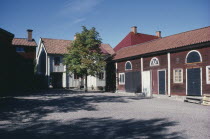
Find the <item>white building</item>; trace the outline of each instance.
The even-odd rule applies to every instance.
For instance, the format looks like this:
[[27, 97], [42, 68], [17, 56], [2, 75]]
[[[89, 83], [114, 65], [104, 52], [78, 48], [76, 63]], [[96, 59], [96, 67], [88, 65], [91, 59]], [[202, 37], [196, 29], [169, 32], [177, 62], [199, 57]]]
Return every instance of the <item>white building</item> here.
[[[72, 41], [70, 40], [53, 39], [45, 38], [40, 38], [39, 44], [38, 46], [36, 58], [37, 64], [37, 73], [41, 75], [45, 75], [47, 79], [47, 83], [48, 87], [59, 88], [77, 88], [84, 87], [84, 83], [85, 83], [84, 79], [79, 78], [77, 75], [71, 74], [66, 71], [66, 65], [63, 65], [63, 55], [67, 53], [67, 47], [69, 47]], [[88, 76], [88, 85], [87, 85], [89, 90], [99, 90], [104, 89], [106, 85], [106, 80], [105, 82], [106, 73], [104, 69], [104, 72], [100, 73], [98, 77]], [[114, 54], [114, 50], [112, 48], [109, 44], [102, 44], [100, 48], [105, 55], [110, 56]]]

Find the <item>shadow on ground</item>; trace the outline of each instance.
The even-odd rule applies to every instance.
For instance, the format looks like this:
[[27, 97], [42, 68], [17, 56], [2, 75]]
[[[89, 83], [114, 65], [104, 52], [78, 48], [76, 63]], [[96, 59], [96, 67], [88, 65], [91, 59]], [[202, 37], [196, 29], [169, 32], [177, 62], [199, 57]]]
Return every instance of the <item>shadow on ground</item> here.
[[79, 110], [96, 111], [97, 111], [97, 107], [96, 104], [99, 103], [105, 102], [116, 103], [127, 103], [127, 100], [125, 100], [125, 97], [119, 96], [94, 95], [85, 94], [85, 95], [78, 94], [78, 95], [70, 95], [65, 92], [62, 91], [59, 95], [59, 93], [55, 93], [53, 92], [49, 94], [26, 96], [16, 97], [12, 97], [0, 98], [0, 121], [4, 120], [8, 120], [12, 121], [15, 120], [19, 120], [20, 122], [26, 118], [33, 118], [31, 119], [36, 120], [40, 119], [50, 113], [59, 112], [75, 112]]
[[21, 138], [21, 139], [46, 138], [52, 139], [55, 138], [69, 138], [74, 139], [97, 138], [115, 138], [119, 139], [132, 138], [181, 138], [181, 133], [174, 132], [172, 133], [168, 133], [168, 128], [177, 124], [174, 122], [167, 119], [134, 120], [132, 119], [126, 120], [118, 119], [114, 119], [110, 117], [100, 118], [84, 118], [65, 122], [53, 120], [43, 120], [42, 118], [46, 116], [51, 113], [68, 112], [76, 112], [79, 110], [94, 111], [98, 111], [96, 104], [105, 102], [116, 103], [128, 103], [127, 97], [121, 96], [109, 96], [101, 94], [99, 95], [92, 95], [88, 93], [84, 95], [79, 94], [77, 95], [73, 95], [77, 92], [72, 92], [71, 96], [68, 91], [63, 91], [59, 94], [58, 91], [50, 91], [45, 94], [36, 95], [21, 97], [12, 97], [0, 98], [0, 139]]
[[129, 139], [149, 138], [156, 139], [160, 138], [161, 139], [168, 138], [172, 139], [181, 138], [182, 134], [177, 132], [168, 133], [167, 127], [168, 128], [177, 124], [177, 123], [169, 121], [166, 119], [162, 119], [140, 120], [133, 120], [131, 119], [127, 120], [123, 120], [113, 119], [109, 117], [104, 118], [85, 118], [68, 122], [63, 123], [58, 121], [41, 121], [37, 123], [34, 123], [30, 125], [23, 125], [20, 127], [8, 127], [0, 130], [0, 135], [1, 139], [6, 138], [19, 138], [24, 139], [31, 138], [29, 139], [38, 138], [51, 138], [49, 139], [58, 138], [84, 139], [88, 138], [93, 139], [105, 138], [108, 139], [116, 138], [114, 139], [126, 139], [131, 138]]

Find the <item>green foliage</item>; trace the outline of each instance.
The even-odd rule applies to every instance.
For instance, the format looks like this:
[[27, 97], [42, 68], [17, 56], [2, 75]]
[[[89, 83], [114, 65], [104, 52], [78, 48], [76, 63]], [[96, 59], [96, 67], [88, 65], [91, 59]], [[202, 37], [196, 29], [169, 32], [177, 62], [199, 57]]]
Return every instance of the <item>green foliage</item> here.
[[81, 77], [90, 75], [95, 76], [100, 72], [103, 71], [105, 64], [104, 58], [100, 48], [101, 44], [101, 39], [99, 35], [99, 34], [94, 27], [89, 30], [85, 27], [83, 25], [83, 30], [81, 33], [77, 33], [76, 35], [76, 39], [71, 43], [69, 48], [68, 49], [68, 55], [67, 53], [64, 57], [64, 64], [67, 65], [67, 71], [78, 75], [81, 76]]

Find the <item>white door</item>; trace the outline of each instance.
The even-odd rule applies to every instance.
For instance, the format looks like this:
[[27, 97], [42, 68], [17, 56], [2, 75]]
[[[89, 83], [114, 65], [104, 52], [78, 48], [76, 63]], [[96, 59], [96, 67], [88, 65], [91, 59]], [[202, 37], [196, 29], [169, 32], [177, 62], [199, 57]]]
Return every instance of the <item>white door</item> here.
[[151, 82], [150, 71], [143, 71], [142, 75], [143, 83], [143, 91], [146, 95], [148, 97], [152, 96], [151, 95]]

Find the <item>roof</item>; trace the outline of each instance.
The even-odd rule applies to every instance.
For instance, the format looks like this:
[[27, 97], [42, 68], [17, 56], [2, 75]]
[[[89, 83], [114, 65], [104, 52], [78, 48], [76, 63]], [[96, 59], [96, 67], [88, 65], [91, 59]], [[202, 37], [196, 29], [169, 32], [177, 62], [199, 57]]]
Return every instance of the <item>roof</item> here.
[[202, 43], [205, 42], [209, 42], [210, 40], [210, 26], [209, 26], [207, 27], [206, 27], [194, 30], [181, 33], [169, 36], [162, 38], [157, 39], [147, 42], [144, 43], [131, 46], [121, 49], [117, 52], [114, 58], [114, 60], [116, 60], [129, 57], [141, 55], [150, 53], [155, 52], [166, 50], [183, 47], [185, 46]]
[[108, 44], [101, 44], [101, 47], [100, 47], [102, 51], [104, 54], [108, 54], [112, 55], [116, 53], [115, 52], [112, 47]]
[[11, 33], [1, 28], [0, 29], [0, 33], [2, 33], [10, 37], [14, 37], [14, 34]]
[[34, 39], [32, 41], [28, 41], [27, 38], [14, 38], [12, 42], [12, 45], [14, 45], [18, 46], [16, 45], [21, 46], [32, 46], [36, 47], [37, 45]]
[[[67, 40], [57, 39], [41, 38], [44, 45], [46, 49], [47, 53], [52, 54], [65, 54], [69, 51], [67, 51], [67, 47], [69, 47], [72, 42], [72, 40]], [[103, 53], [105, 54], [109, 54], [113, 55], [115, 53], [112, 47], [108, 44], [101, 44], [101, 47], [100, 47]]]
[[47, 53], [52, 54], [64, 54], [68, 52], [67, 49], [67, 47], [69, 47], [72, 41], [70, 40], [53, 39], [46, 38], [41, 38], [42, 41], [44, 45], [47, 52]]
[[138, 33], [136, 34], [132, 32], [131, 32], [114, 48], [115, 53], [116, 52], [122, 48], [137, 44], [143, 43], [151, 40], [159, 38], [160, 37], [146, 34]]

